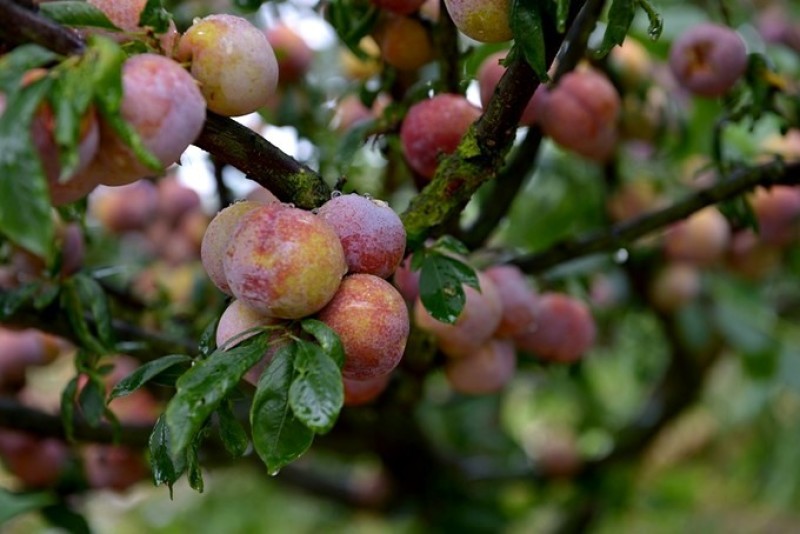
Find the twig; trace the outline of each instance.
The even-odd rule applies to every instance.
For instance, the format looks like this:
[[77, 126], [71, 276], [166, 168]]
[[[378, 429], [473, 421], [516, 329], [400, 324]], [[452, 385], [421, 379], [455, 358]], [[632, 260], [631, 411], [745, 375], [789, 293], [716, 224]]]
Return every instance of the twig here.
[[800, 184], [800, 163], [785, 165], [779, 161], [753, 167], [738, 169], [729, 176], [706, 188], [696, 192], [666, 208], [625, 221], [603, 230], [590, 232], [575, 238], [563, 240], [539, 252], [519, 257], [508, 262], [516, 265], [529, 274], [540, 273], [559, 264], [591, 254], [614, 251], [629, 245], [637, 239], [687, 217], [703, 208], [735, 197], [760, 185], [767, 186], [782, 184], [793, 185]]

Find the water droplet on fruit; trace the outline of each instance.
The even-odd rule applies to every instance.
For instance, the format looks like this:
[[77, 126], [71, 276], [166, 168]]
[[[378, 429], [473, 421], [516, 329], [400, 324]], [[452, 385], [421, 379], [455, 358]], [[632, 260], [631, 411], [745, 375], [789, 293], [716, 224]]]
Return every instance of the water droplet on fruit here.
[[614, 261], [619, 264], [625, 263], [629, 257], [629, 253], [626, 249], [622, 248], [617, 250], [614, 254]]
[[335, 190], [331, 192], [331, 198], [335, 198], [341, 196], [342, 194], [342, 192], [338, 190]]
[[363, 197], [368, 200], [372, 200], [373, 198], [371, 194], [367, 193], [363, 194]]

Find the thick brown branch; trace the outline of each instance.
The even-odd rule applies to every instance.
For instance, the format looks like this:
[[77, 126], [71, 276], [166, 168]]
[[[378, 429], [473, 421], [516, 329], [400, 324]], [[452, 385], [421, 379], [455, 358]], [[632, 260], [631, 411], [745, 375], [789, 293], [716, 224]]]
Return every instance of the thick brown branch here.
[[82, 52], [84, 43], [78, 34], [47, 19], [11, 0], [0, 0], [0, 40], [15, 44], [34, 43], [63, 55], [68, 55]]
[[539, 273], [564, 262], [592, 254], [606, 252], [611, 252], [630, 245], [637, 239], [685, 218], [707, 206], [734, 198], [760, 185], [765, 186], [780, 184], [800, 185], [800, 163], [785, 165], [779, 162], [773, 162], [754, 167], [739, 169], [717, 183], [693, 194], [664, 209], [622, 222], [604, 230], [591, 232], [575, 238], [561, 241], [540, 252], [520, 257], [510, 262], [518, 266], [524, 271], [531, 274]]

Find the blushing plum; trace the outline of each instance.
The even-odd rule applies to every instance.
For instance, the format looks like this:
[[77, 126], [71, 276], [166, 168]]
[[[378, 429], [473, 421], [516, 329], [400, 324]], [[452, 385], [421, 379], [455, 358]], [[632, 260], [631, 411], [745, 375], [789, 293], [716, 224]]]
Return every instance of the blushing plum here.
[[445, 6], [458, 30], [467, 36], [479, 42], [488, 43], [502, 42], [510, 40], [513, 36], [510, 26], [510, 14], [511, 8], [509, 0], [445, 0]]
[[344, 278], [338, 290], [329, 304], [319, 313], [318, 318], [338, 334], [344, 347], [345, 355], [345, 363], [342, 370], [342, 376], [349, 379], [364, 380], [387, 374], [399, 364], [404, 352], [410, 328], [408, 311], [402, 297], [393, 286], [381, 278], [367, 274], [353, 274]]
[[141, 452], [136, 449], [124, 446], [93, 444], [84, 447], [81, 452], [87, 481], [90, 487], [100, 489], [109, 489], [119, 492], [123, 492], [135, 484], [148, 478], [151, 473]]
[[319, 208], [318, 215], [333, 227], [342, 243], [349, 272], [371, 274], [387, 279], [395, 271], [402, 259], [406, 244], [406, 234], [402, 221], [387, 203], [355, 194], [347, 194], [333, 197]]
[[175, 176], [169, 176], [159, 180], [157, 184], [158, 196], [158, 208], [159, 214], [163, 217], [171, 224], [177, 223], [184, 215], [193, 210], [199, 209], [201, 205], [201, 200], [199, 194], [193, 189], [183, 184]]
[[156, 186], [148, 180], [140, 180], [127, 185], [113, 188], [100, 188], [90, 199], [90, 213], [108, 230], [114, 233], [122, 233], [137, 230], [142, 230], [151, 222], [157, 213], [158, 195]]
[[301, 81], [309, 69], [314, 58], [314, 52], [302, 37], [285, 24], [280, 24], [266, 30], [266, 36], [275, 54], [277, 60], [279, 73], [279, 84], [292, 84]]
[[191, 61], [191, 73], [200, 83], [202, 93], [205, 97], [210, 110], [226, 116], [238, 116], [254, 112], [267, 104], [268, 100], [276, 91], [279, 73], [278, 63], [275, 54], [264, 33], [244, 18], [225, 14], [207, 16], [194, 23], [182, 36], [178, 45], [178, 58], [183, 61]]
[[534, 329], [536, 324], [537, 300], [536, 294], [529, 284], [521, 270], [517, 267], [512, 265], [496, 265], [485, 270], [485, 275], [493, 281], [501, 302], [502, 312], [501, 321], [493, 335], [499, 337], [512, 337]]
[[38, 436], [19, 431], [4, 428], [0, 428], [0, 456], [9, 472], [19, 479], [26, 488], [47, 488], [55, 486], [66, 470], [70, 455], [67, 445], [62, 441], [52, 438], [43, 439]]
[[420, 299], [415, 302], [414, 313], [414, 319], [419, 327], [433, 334], [437, 339], [439, 347], [448, 357], [462, 357], [472, 352], [485, 343], [495, 332], [502, 318], [502, 304], [497, 290], [491, 279], [483, 273], [478, 272], [480, 292], [469, 286], [464, 286], [466, 301], [464, 308], [454, 324], [449, 324], [441, 322], [432, 317], [424, 307]]
[[670, 50], [669, 65], [673, 74], [679, 83], [694, 94], [706, 97], [715, 97], [726, 93], [739, 79], [745, 71], [747, 64], [747, 51], [744, 41], [733, 29], [717, 24], [705, 22], [691, 27], [673, 42]]
[[232, 294], [223, 270], [223, 260], [230, 237], [243, 215], [263, 205], [254, 201], [243, 201], [234, 203], [220, 211], [210, 222], [203, 237], [201, 245], [201, 259], [203, 266], [212, 282], [222, 291], [227, 294]]
[[544, 360], [565, 363], [577, 361], [594, 343], [596, 335], [596, 326], [590, 310], [583, 302], [568, 295], [559, 293], [544, 293], [539, 298], [539, 306], [536, 329], [514, 338], [514, 342], [520, 349], [531, 353]]
[[672, 225], [664, 236], [664, 250], [667, 257], [673, 260], [689, 262], [702, 266], [708, 266], [720, 260], [724, 255], [728, 247], [731, 237], [731, 230], [727, 220], [716, 208], [710, 206], [695, 213], [688, 218]]
[[514, 343], [509, 339], [502, 339], [492, 338], [473, 352], [461, 358], [449, 359], [445, 365], [445, 375], [452, 388], [457, 392], [470, 395], [479, 395], [493, 393], [501, 390], [513, 378], [517, 359]]
[[751, 198], [751, 204], [758, 221], [760, 238], [766, 243], [779, 246], [785, 246], [796, 241], [800, 235], [800, 187], [794, 186], [774, 186], [769, 189], [758, 188]]
[[382, 57], [385, 63], [403, 71], [415, 71], [432, 60], [434, 55], [433, 46], [427, 30], [418, 20], [403, 16], [391, 17], [381, 28], [379, 41]]
[[539, 122], [545, 134], [552, 138], [558, 144], [583, 156], [596, 161], [605, 161], [612, 155], [618, 137], [617, 122], [620, 109], [620, 98], [615, 88], [603, 74], [591, 69], [582, 69], [565, 74], [556, 87], [544, 93], [540, 105]]
[[390, 383], [392, 374], [387, 374], [364, 380], [356, 380], [343, 378], [344, 392], [344, 406], [359, 406], [370, 403], [383, 393]]
[[436, 170], [440, 154], [450, 154], [455, 150], [472, 123], [476, 121], [480, 115], [480, 109], [474, 106], [463, 95], [444, 93], [419, 102], [411, 106], [401, 126], [400, 135], [406, 158], [412, 169], [426, 178], [432, 178]]
[[702, 286], [700, 273], [697, 267], [690, 264], [677, 262], [668, 264], [658, 271], [650, 284], [649, 291], [650, 300], [654, 308], [665, 313], [672, 313], [693, 300], [699, 295]]
[[332, 299], [347, 269], [343, 249], [336, 233], [328, 223], [310, 212], [280, 204], [261, 205], [244, 214], [232, 235], [223, 258], [224, 273], [232, 293], [245, 304], [269, 316], [287, 319], [297, 319], [316, 313]]
[[403, 297], [408, 303], [413, 304], [419, 296], [419, 284], [420, 272], [411, 270], [411, 256], [404, 259], [395, 271], [393, 277], [393, 283]]

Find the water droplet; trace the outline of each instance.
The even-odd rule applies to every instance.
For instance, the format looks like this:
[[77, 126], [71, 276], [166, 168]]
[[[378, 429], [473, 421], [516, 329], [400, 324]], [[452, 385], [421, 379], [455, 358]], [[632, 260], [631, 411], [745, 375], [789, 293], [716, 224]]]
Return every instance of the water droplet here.
[[368, 200], [372, 200], [373, 198], [371, 194], [367, 193], [363, 194], [363, 197]]
[[280, 469], [276, 469], [269, 472], [269, 475], [273, 477], [277, 476], [280, 472]]
[[614, 261], [619, 264], [625, 263], [629, 257], [629, 253], [626, 248], [622, 248], [617, 250], [614, 254]]
[[290, 202], [285, 204], [287, 208], [294, 208], [296, 207], [295, 204]]
[[319, 213], [319, 208], [314, 208], [310, 211], [315, 215]]
[[342, 194], [342, 192], [338, 190], [334, 190], [331, 194], [331, 198], [335, 198], [341, 196]]

